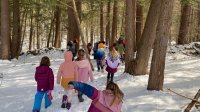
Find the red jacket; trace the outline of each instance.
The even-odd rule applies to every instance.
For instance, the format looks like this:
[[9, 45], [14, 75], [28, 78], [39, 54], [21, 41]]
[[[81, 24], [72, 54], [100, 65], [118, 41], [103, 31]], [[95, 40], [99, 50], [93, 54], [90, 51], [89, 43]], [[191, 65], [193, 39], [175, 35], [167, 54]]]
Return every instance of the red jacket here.
[[54, 75], [52, 69], [48, 66], [38, 66], [37, 68], [36, 66], [35, 79], [37, 83], [37, 91], [41, 91], [41, 92], [49, 90], [53, 90], [54, 88]]

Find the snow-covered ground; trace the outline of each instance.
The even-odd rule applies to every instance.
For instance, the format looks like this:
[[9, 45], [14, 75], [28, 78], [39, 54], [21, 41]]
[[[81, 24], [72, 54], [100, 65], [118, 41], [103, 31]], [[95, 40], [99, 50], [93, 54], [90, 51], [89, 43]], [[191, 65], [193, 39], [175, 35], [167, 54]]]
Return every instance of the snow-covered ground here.
[[[164, 91], [147, 91], [148, 75], [134, 77], [128, 74], [123, 73], [124, 69], [124, 64], [120, 65], [118, 72], [115, 74], [114, 81], [118, 84], [125, 94], [123, 106], [123, 112], [179, 112], [183, 111], [188, 103], [190, 103], [190, 100], [183, 98], [172, 93], [166, 89], [169, 88], [189, 97], [193, 98], [196, 93], [200, 87], [200, 58], [192, 56], [185, 55], [181, 53], [175, 52], [177, 53], [167, 53], [164, 85]], [[47, 55], [51, 60], [51, 67], [54, 71], [55, 81], [59, 65], [63, 60], [63, 52], [58, 50], [51, 50], [51, 52], [45, 53], [38, 56], [28, 55], [24, 55], [19, 58], [19, 60], [5, 61], [0, 60], [0, 77], [2, 73], [4, 79], [0, 78], [0, 112], [31, 112], [36, 91], [36, 83], [34, 77], [35, 67], [38, 66], [40, 60], [42, 56]], [[68, 110], [60, 108], [63, 90], [60, 86], [55, 83], [55, 89], [53, 92], [53, 104], [48, 109], [44, 109], [43, 104], [41, 112], [69, 112]], [[107, 73], [97, 72], [96, 68], [96, 64], [94, 60], [91, 60], [95, 68], [94, 75], [96, 81], [88, 83], [99, 89], [104, 89], [105, 87]], [[74, 95], [71, 109], [70, 112], [87, 112], [89, 106], [92, 101], [84, 96], [85, 101], [83, 103], [79, 103], [76, 95]], [[192, 112], [196, 112], [198, 111], [194, 106]]]

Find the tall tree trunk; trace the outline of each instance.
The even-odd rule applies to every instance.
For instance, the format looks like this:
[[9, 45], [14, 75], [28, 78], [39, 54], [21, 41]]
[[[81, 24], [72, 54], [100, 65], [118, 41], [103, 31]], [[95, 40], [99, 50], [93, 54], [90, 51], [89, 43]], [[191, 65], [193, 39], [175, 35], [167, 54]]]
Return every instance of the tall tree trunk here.
[[142, 75], [147, 73], [148, 62], [149, 60], [150, 55], [155, 38], [156, 28], [158, 20], [159, 13], [160, 9], [161, 1], [159, 0], [152, 0], [151, 3], [149, 11], [147, 17], [145, 25], [142, 36], [140, 41], [140, 45], [137, 50], [136, 58], [135, 62], [136, 62], [134, 66], [134, 74], [137, 75]]
[[30, 15], [31, 19], [30, 17], [30, 29], [29, 42], [29, 51], [32, 50], [32, 43], [33, 37], [32, 39], [33, 35], [33, 12], [31, 8], [30, 11], [31, 9]]
[[86, 29], [85, 34], [86, 38], [84, 39], [86, 39], [86, 43], [90, 42], [88, 40], [89, 36], [87, 35], [89, 35], [88, 31], [88, 27], [86, 25], [86, 27], [85, 31]]
[[[36, 49], [35, 44], [36, 46], [35, 42], [36, 44], [35, 35], [35, 31], [36, 33], [35, 28], [34, 25], [32, 31], [33, 29], [32, 33], [32, 37], [31, 35], [32, 39], [32, 49]], [[34, 22], [34, 17], [33, 20]], [[34, 23], [33, 22], [33, 24], [34, 24]]]
[[147, 89], [150, 90], [162, 90], [163, 88], [164, 78], [165, 60], [167, 48], [168, 43], [168, 39], [170, 35], [170, 30], [172, 17], [173, 5], [174, 0], [161, 0], [161, 8], [162, 12], [160, 12], [159, 21], [158, 20], [157, 30], [154, 49], [153, 53], [153, 57], [151, 63], [151, 67], [149, 77], [148, 85]]
[[[27, 15], [28, 15], [28, 11], [27, 10], [24, 12], [25, 14], [24, 15], [26, 16], [24, 17], [24, 22], [21, 23], [21, 28], [20, 29], [23, 30], [23, 31], [21, 35], [22, 35], [21, 44], [20, 44], [20, 51], [19, 52], [20, 53], [22, 51], [23, 42], [24, 42], [25, 34], [26, 34], [26, 28], [27, 27], [26, 24], [27, 24]], [[25, 24], [23, 25], [23, 23]], [[24, 27], [23, 26], [24, 26]], [[22, 27], [23, 27], [23, 28]]]
[[47, 48], [51, 47], [50, 46], [50, 44], [49, 46], [52, 35], [52, 30], [54, 25], [55, 17], [53, 16], [51, 20], [51, 23], [49, 32], [47, 42]]
[[118, 14], [118, 0], [114, 0], [113, 12], [113, 16], [112, 27], [112, 31], [111, 44], [115, 43], [116, 42], [117, 34], [117, 28]]
[[[93, 47], [93, 45], [94, 41], [93, 43], [94, 39], [94, 19], [92, 17], [91, 19], [90, 32], [90, 42], [92, 45]], [[90, 0], [90, 4], [91, 8], [90, 8], [93, 12], [94, 4], [94, 0]]]
[[[125, 30], [124, 32], [125, 29], [124, 28], [125, 24], [124, 26], [125, 22], [124, 24], [125, 16], [125, 10], [123, 10], [121, 19], [121, 23], [120, 32], [120, 36], [124, 35]], [[126, 7], [126, 2], [124, 0], [123, 5], [124, 3], [124, 7]]]
[[178, 44], [187, 44], [188, 42], [187, 35], [188, 37], [189, 25], [190, 14], [191, 6], [189, 4], [183, 3], [182, 3], [181, 7], [182, 7], [181, 11], [181, 15], [180, 26], [178, 38]]
[[198, 4], [198, 18], [197, 16], [198, 20], [198, 26], [197, 37], [197, 41], [200, 41], [200, 1]]
[[110, 42], [109, 41], [111, 36], [110, 35], [110, 16], [111, 4], [111, 0], [108, 0], [107, 5], [107, 18], [106, 16], [107, 21], [106, 28], [106, 45], [110, 44]]
[[[68, 2], [68, 6], [69, 6], [67, 10], [68, 16], [68, 36], [69, 40], [73, 41], [73, 40], [77, 39], [79, 42], [80, 34], [78, 30], [77, 24], [76, 22], [74, 13], [72, 8], [69, 8], [73, 6], [71, 5], [73, 5], [71, 0]], [[82, 0], [76, 0], [76, 5], [77, 9], [78, 13], [77, 11], [79, 19], [81, 20], [81, 5], [82, 1], [81, 3]]]
[[103, 18], [104, 20], [103, 15], [103, 8], [104, 4], [103, 6], [103, 1], [101, 1], [100, 6], [100, 40], [103, 41], [104, 41], [104, 30], [103, 23], [104, 25], [103, 21], [104, 23]]
[[20, 21], [20, 15], [19, 4], [19, 0], [14, 0], [13, 3], [13, 29], [12, 42], [11, 47], [12, 45], [11, 50], [11, 56], [12, 60], [14, 58], [18, 58], [20, 47], [21, 40], [21, 36]]
[[[1, 36], [0, 38], [0, 47], [1, 45]], [[0, 10], [1, 8], [1, 1], [0, 3]], [[0, 22], [0, 28], [1, 26], [1, 20]], [[0, 11], [0, 16], [1, 14], [1, 9]], [[1, 35], [1, 30], [0, 32], [0, 37]], [[1, 56], [1, 52], [0, 53], [0, 58]], [[1, 47], [0, 49], [1, 50]]]
[[132, 74], [133, 74], [133, 65], [132, 67], [134, 60], [133, 62], [134, 58], [134, 45], [135, 47], [134, 43], [136, 34], [135, 35], [136, 20], [135, 22], [136, 14], [136, 0], [126, 0], [126, 8], [125, 25], [125, 39], [126, 43], [125, 52], [126, 56], [125, 57], [125, 72]]
[[[64, 27], [59, 28], [61, 29], [60, 32], [60, 37], [59, 48], [61, 48], [61, 44], [63, 41], [63, 35]], [[62, 24], [61, 26], [63, 26]]]
[[189, 22], [189, 26], [190, 26], [192, 27], [189, 27], [188, 31], [189, 29], [188, 33], [188, 37], [187, 35], [188, 39], [187, 37], [188, 40], [188, 43], [190, 43], [194, 41], [194, 36], [195, 32], [194, 28], [195, 30], [195, 17], [194, 10], [191, 6], [190, 15]]
[[83, 31], [82, 31], [80, 22], [77, 11], [76, 7], [75, 2], [76, 1], [72, 0], [72, 4], [73, 10], [75, 12], [73, 12], [75, 16], [75, 18], [77, 25], [79, 31], [81, 36], [81, 40], [83, 44], [83, 47], [86, 53], [86, 56], [90, 63], [92, 70], [94, 70], [93, 66], [91, 62], [90, 58], [86, 44], [84, 40], [84, 36]]
[[1, 0], [1, 41], [0, 46], [1, 44], [0, 49], [1, 49], [0, 52], [1, 56], [0, 58], [3, 59], [10, 59], [10, 23], [9, 19], [10, 21], [9, 17], [10, 19], [9, 14], [10, 16], [9, 7], [9, 0]]
[[[52, 37], [52, 39], [51, 42], [53, 48], [55, 37], [54, 39], [55, 35], [55, 25], [53, 25], [53, 30], [52, 33], [53, 31]], [[54, 15], [55, 15], [55, 14], [54, 13]]]
[[36, 46], [37, 44], [37, 49], [40, 49], [40, 7], [42, 7], [38, 4], [40, 3], [40, 0], [37, 0], [38, 3], [39, 1], [39, 3], [36, 4], [36, 16], [37, 14], [36, 19], [36, 32], [37, 30], [36, 35], [37, 42]]
[[61, 42], [60, 37], [60, 20], [61, 14], [61, 10], [59, 6], [56, 6], [56, 13], [55, 11], [56, 15], [55, 13], [56, 21], [56, 25], [55, 23], [56, 27], [55, 32], [55, 37], [54, 46], [55, 48], [59, 48], [59, 43]]
[[137, 10], [136, 15], [136, 50], [140, 44], [139, 43], [141, 38], [143, 26], [143, 8], [140, 2], [141, 1], [137, 1], [137, 7], [136, 12]]
[[90, 27], [90, 42], [92, 45], [93, 47], [94, 39], [94, 26], [92, 24]]

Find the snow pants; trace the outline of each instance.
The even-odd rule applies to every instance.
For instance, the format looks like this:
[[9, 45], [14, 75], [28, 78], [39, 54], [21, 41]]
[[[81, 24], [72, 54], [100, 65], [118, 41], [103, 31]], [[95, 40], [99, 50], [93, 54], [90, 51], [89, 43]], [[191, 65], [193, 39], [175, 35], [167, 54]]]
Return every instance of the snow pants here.
[[49, 92], [47, 91], [43, 92], [37, 91], [36, 95], [35, 93], [35, 98], [34, 103], [33, 110], [37, 110], [40, 111], [41, 107], [41, 105], [43, 97], [44, 97], [45, 101], [45, 108], [49, 107], [52, 103], [50, 99], [49, 100], [47, 93]]

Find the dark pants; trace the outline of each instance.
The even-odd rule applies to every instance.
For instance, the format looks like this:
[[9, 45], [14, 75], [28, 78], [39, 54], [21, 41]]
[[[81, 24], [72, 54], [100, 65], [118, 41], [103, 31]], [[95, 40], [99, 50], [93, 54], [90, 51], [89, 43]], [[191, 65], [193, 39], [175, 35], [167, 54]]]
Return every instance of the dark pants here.
[[108, 73], [107, 76], [107, 82], [113, 82], [114, 73]]
[[79, 102], [83, 102], [84, 100], [82, 96], [83, 96], [83, 93], [79, 91], [78, 92], [78, 96]]
[[98, 60], [97, 58], [96, 62], [97, 60], [97, 66], [99, 72], [101, 68], [102, 71], [103, 69], [103, 67], [102, 60]]

